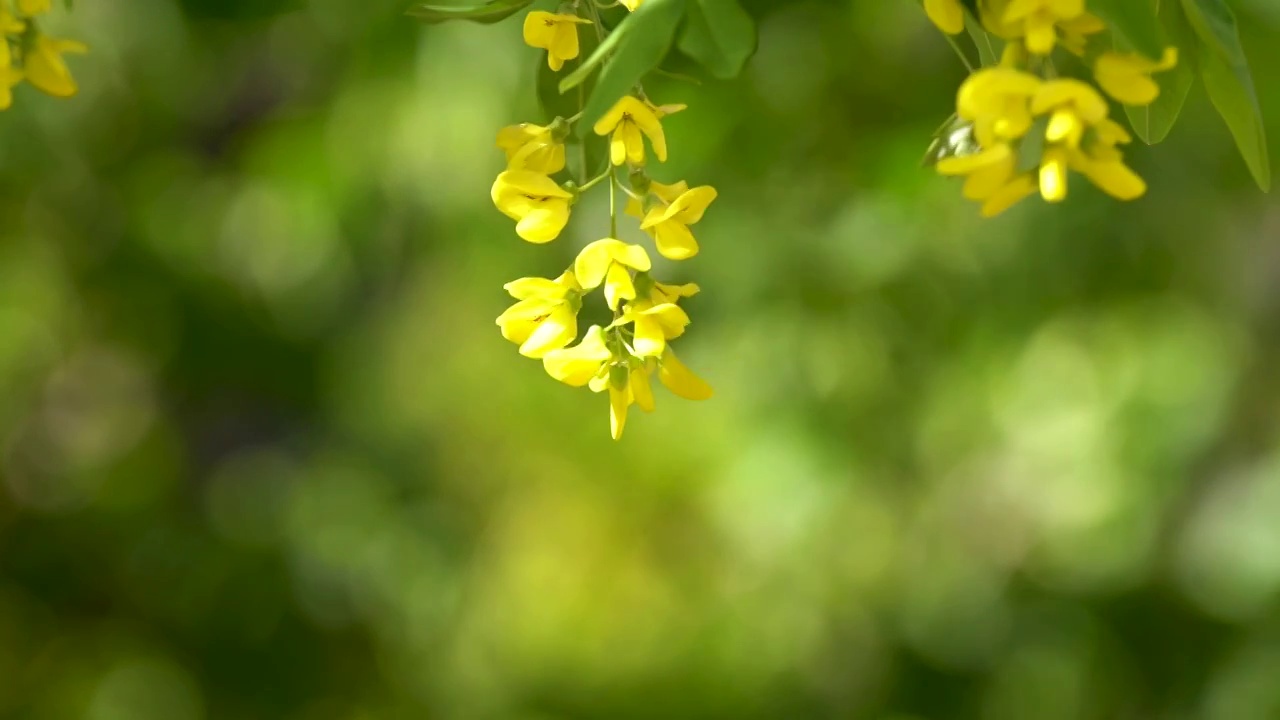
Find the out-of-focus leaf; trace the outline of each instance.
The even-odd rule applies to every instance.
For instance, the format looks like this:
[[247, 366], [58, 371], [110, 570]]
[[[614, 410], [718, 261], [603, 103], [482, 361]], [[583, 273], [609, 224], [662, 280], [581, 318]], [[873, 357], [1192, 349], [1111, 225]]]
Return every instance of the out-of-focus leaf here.
[[414, 6], [407, 11], [408, 15], [426, 23], [439, 23], [452, 20], [465, 20], [487, 24], [498, 22], [518, 12], [532, 3], [532, 0], [491, 0], [481, 5], [473, 6], [445, 6], [430, 4], [422, 4]]
[[728, 79], [736, 76], [757, 48], [757, 35], [754, 21], [736, 0], [689, 0], [685, 26], [678, 43], [679, 50], [700, 63], [714, 76]]
[[1164, 140], [1176, 122], [1195, 79], [1197, 40], [1180, 3], [1176, 1], [1166, 1], [1160, 4], [1158, 16], [1168, 42], [1178, 48], [1179, 64], [1171, 70], [1155, 74], [1153, 78], [1160, 86], [1160, 94], [1153, 104], [1145, 107], [1126, 106], [1125, 110], [1135, 134], [1146, 143], [1155, 144]]
[[982, 67], [988, 67], [998, 65], [1001, 56], [996, 46], [996, 39], [981, 24], [974, 15], [966, 14], [965, 22], [967, 30], [977, 49]]
[[1270, 190], [1271, 176], [1264, 125], [1248, 62], [1241, 44], [1235, 16], [1223, 0], [1183, 0], [1182, 4], [1191, 27], [1199, 39], [1197, 58], [1200, 74], [1211, 100], [1228, 126], [1245, 161], [1259, 187], [1265, 191]]
[[[685, 0], [648, 0], [619, 24], [593, 56], [600, 55], [610, 44], [616, 48], [601, 69], [596, 86], [590, 96], [577, 129], [579, 135], [585, 135], [597, 119], [601, 116], [621, 97], [631, 91], [644, 75], [658, 66], [670, 47], [677, 27], [685, 9]], [[573, 87], [565, 79], [560, 85], [561, 92]], [[584, 67], [592, 63], [589, 58]]]
[[1158, 59], [1161, 55], [1164, 47], [1154, 5], [1148, 0], [1095, 0], [1089, 4], [1089, 9], [1107, 21], [1114, 32], [1119, 34], [1131, 46], [1142, 54], [1152, 59]]

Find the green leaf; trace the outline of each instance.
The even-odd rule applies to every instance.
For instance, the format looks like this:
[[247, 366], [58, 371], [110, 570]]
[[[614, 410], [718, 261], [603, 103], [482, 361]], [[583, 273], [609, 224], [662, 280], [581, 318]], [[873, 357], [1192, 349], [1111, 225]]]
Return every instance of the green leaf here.
[[531, 4], [533, 0], [492, 0], [477, 6], [446, 6], [423, 4], [410, 8], [406, 14], [426, 23], [439, 23], [452, 20], [466, 20], [487, 24], [495, 23], [516, 13]]
[[1108, 22], [1114, 33], [1118, 34], [1132, 47], [1149, 58], [1155, 60], [1161, 57], [1164, 48], [1154, 6], [1149, 0], [1094, 0], [1089, 5], [1089, 9]]
[[[670, 47], [677, 27], [685, 9], [685, 0], [648, 0], [618, 25], [593, 56], [612, 45], [616, 48], [601, 70], [577, 128], [579, 136], [591, 132], [592, 125], [622, 97], [631, 91], [644, 75], [658, 66]], [[572, 76], [559, 83], [562, 92], [574, 85], [565, 86]], [[582, 66], [587, 67], [592, 62], [590, 57]]]
[[1135, 134], [1147, 144], [1156, 144], [1164, 140], [1176, 122], [1195, 79], [1196, 55], [1196, 37], [1178, 0], [1164, 0], [1160, 5], [1158, 15], [1168, 41], [1179, 49], [1178, 65], [1168, 71], [1157, 73], [1152, 77], [1160, 87], [1160, 94], [1153, 104], [1145, 107], [1125, 106], [1125, 110]]
[[1197, 57], [1200, 74], [1211, 100], [1228, 126], [1244, 159], [1261, 190], [1270, 191], [1271, 176], [1264, 125], [1249, 66], [1241, 44], [1235, 17], [1223, 0], [1183, 0], [1182, 4], [1191, 27], [1199, 38]]
[[681, 51], [701, 64], [714, 76], [726, 79], [736, 76], [757, 48], [757, 36], [754, 22], [737, 0], [689, 0], [689, 7], [684, 30], [680, 37], [678, 46]]
[[982, 67], [992, 67], [998, 65], [1000, 60], [1000, 55], [996, 47], [996, 42], [993, 37], [981, 24], [974, 15], [966, 14], [965, 21], [966, 28], [977, 49]]

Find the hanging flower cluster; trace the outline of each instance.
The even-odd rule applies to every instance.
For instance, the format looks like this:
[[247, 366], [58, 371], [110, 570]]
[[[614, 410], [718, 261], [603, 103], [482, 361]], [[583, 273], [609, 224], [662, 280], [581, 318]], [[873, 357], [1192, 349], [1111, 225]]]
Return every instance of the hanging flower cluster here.
[[[963, 195], [981, 204], [982, 215], [993, 217], [1038, 191], [1045, 201], [1055, 203], [1066, 199], [1070, 172], [1081, 174], [1109, 195], [1121, 200], [1133, 200], [1145, 194], [1147, 184], [1125, 163], [1119, 146], [1131, 142], [1130, 132], [1109, 117], [1107, 96], [1128, 106], [1144, 106], [1153, 103], [1161, 91], [1150, 75], [1173, 68], [1178, 61], [1176, 48], [1167, 48], [1158, 62], [1135, 53], [1100, 47], [1094, 40], [1108, 25], [1086, 10], [1085, 0], [978, 0], [975, 6], [983, 28], [1006, 43], [998, 65], [973, 71], [958, 91], [955, 121], [948, 127], [950, 150], [937, 159], [936, 168], [942, 175], [964, 177]], [[965, 9], [960, 0], [923, 0], [928, 16], [941, 31], [953, 35], [965, 31]], [[1091, 69], [1095, 85], [1080, 79], [1058, 76], [1053, 54], [1059, 48], [1083, 61]]]
[[[496, 144], [505, 153], [507, 164], [492, 186], [491, 196], [496, 208], [516, 222], [516, 235], [531, 243], [550, 243], [562, 233], [580, 196], [601, 184], [608, 187], [611, 215], [609, 234], [581, 249], [571, 267], [555, 278], [525, 277], [503, 286], [516, 302], [495, 320], [504, 337], [518, 345], [521, 355], [541, 360], [548, 375], [566, 384], [609, 395], [611, 436], [620, 439], [632, 403], [647, 412], [653, 410], [652, 375], [678, 396], [694, 400], [710, 398], [713, 390], [680, 362], [670, 343], [684, 334], [690, 319], [680, 302], [700, 291], [696, 284], [669, 285], [653, 278], [651, 256], [644, 246], [616, 240], [620, 209], [638, 219], [662, 257], [677, 261], [693, 257], [700, 249], [689, 227], [697, 223], [717, 194], [711, 186], [689, 187], [684, 181], [669, 185], [651, 180], [646, 169], [650, 158], [662, 162], [668, 157], [662, 119], [684, 107], [653, 105], [638, 85], [593, 124], [592, 133], [579, 147], [576, 178], [567, 168], [566, 140], [581, 116], [558, 117], [545, 126], [526, 123], [501, 129]], [[606, 34], [593, 1], [568, 3], [560, 13], [533, 11], [524, 18], [523, 35], [527, 45], [545, 50], [548, 67], [556, 72], [579, 55], [579, 29]], [[599, 289], [613, 321], [592, 325], [579, 338], [578, 316], [588, 296]], [[587, 148], [589, 143], [608, 144], [602, 172], [591, 178]], [[635, 10], [643, 0], [622, 0], [628, 10]], [[626, 195], [625, 209], [618, 200]]]
[[0, 111], [9, 108], [13, 100], [12, 89], [24, 80], [35, 88], [55, 97], [65, 98], [73, 95], [79, 90], [63, 58], [64, 53], [87, 53], [87, 46], [77, 41], [53, 38], [40, 32], [37, 17], [52, 10], [52, 0], [0, 0]]

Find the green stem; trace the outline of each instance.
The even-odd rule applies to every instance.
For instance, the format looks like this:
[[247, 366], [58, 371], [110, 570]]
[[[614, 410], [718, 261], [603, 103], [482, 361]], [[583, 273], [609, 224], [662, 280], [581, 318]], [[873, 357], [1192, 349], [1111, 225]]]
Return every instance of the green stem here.
[[584, 183], [578, 188], [579, 192], [584, 192], [588, 190], [611, 176], [612, 172], [612, 166], [610, 169], [598, 176]]
[[944, 33], [944, 37], [959, 57], [966, 68], [970, 73], [974, 73], [974, 67], [953, 36]]
[[612, 165], [607, 172], [610, 179], [609, 187], [610, 191], [609, 195], [610, 201], [610, 238], [617, 238], [617, 205], [615, 188], [618, 184]]

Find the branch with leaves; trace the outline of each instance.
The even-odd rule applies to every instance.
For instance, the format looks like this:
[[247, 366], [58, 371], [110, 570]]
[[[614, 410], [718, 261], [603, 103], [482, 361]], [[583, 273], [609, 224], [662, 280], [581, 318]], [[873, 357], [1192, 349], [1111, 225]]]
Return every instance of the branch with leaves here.
[[[554, 12], [534, 10], [523, 16], [522, 34], [525, 43], [546, 53], [539, 67], [538, 95], [549, 118], [541, 124], [524, 123], [501, 129], [496, 140], [507, 159], [490, 192], [495, 206], [516, 222], [516, 235], [531, 243], [546, 243], [557, 239], [570, 221], [572, 209], [587, 191], [608, 192], [610, 212], [608, 234], [582, 248], [572, 265], [555, 278], [525, 276], [504, 286], [516, 302], [496, 320], [503, 336], [518, 345], [521, 355], [542, 360], [546, 373], [565, 384], [609, 394], [611, 437], [621, 438], [631, 404], [653, 411], [652, 376], [681, 398], [709, 399], [713, 390], [678, 359], [671, 343], [683, 335], [691, 320], [681, 302], [699, 292], [697, 284], [666, 284], [653, 277], [653, 262], [647, 247], [618, 240], [618, 224], [624, 214], [636, 218], [660, 257], [674, 262], [697, 256], [700, 248], [689, 226], [696, 225], [718, 194], [710, 184], [691, 188], [684, 180], [664, 184], [650, 175], [651, 162], [666, 162], [668, 149], [663, 123], [685, 106], [654, 103], [644, 89], [644, 79], [658, 69], [673, 44], [716, 76], [736, 75], [755, 49], [755, 25], [736, 0], [567, 0]], [[417, 6], [409, 14], [430, 23], [458, 19], [492, 24], [523, 11], [531, 0], [497, 0], [471, 7]], [[578, 317], [590, 295], [599, 288], [609, 320], [589, 326], [579, 340]]]

